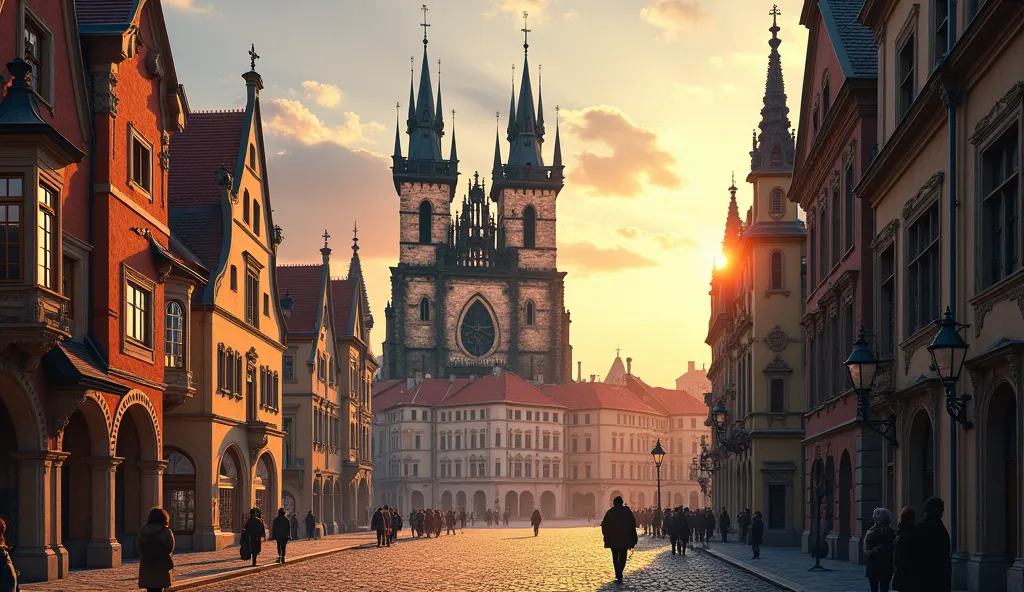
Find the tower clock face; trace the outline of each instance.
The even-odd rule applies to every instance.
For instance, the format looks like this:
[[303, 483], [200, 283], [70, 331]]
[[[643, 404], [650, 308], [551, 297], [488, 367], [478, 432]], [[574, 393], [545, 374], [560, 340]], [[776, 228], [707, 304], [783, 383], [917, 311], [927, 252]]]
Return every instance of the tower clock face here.
[[495, 329], [493, 319], [483, 304], [478, 299], [470, 307], [463, 319], [460, 331], [462, 346], [468, 354], [474, 357], [481, 357], [490, 352], [494, 345], [495, 339]]

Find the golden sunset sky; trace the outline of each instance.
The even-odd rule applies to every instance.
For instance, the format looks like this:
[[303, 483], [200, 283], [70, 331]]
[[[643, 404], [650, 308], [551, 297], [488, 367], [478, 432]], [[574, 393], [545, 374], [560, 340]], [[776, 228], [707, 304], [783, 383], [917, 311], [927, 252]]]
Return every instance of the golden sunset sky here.
[[[455, 109], [462, 188], [475, 169], [490, 176], [497, 110], [505, 130], [514, 63], [517, 93], [523, 64], [522, 10], [529, 10], [531, 76], [536, 90], [541, 65], [547, 130], [545, 157], [550, 163], [556, 105], [561, 106], [561, 129], [567, 181], [558, 201], [558, 267], [566, 272], [566, 306], [572, 313], [571, 342], [585, 374], [605, 375], [620, 345], [623, 357], [633, 356], [633, 372], [652, 384], [671, 387], [690, 359], [710, 364], [710, 350], [704, 343], [708, 324], [710, 271], [721, 246], [731, 172], [737, 172], [741, 214], [750, 206], [752, 191], [746, 182], [752, 131], [759, 122], [768, 59], [772, 3], [759, 0], [436, 0], [428, 2], [429, 54], [435, 93], [439, 58], [446, 134], [442, 141], [446, 158]], [[390, 173], [396, 102], [401, 102], [403, 121], [409, 92], [409, 58], [414, 55], [417, 78], [422, 54], [421, 0], [163, 0], [177, 70], [193, 110], [240, 108], [250, 43], [255, 43], [266, 88], [261, 95], [274, 221], [284, 228], [281, 263], [319, 262], [324, 228], [330, 232], [335, 274], [347, 274], [353, 222], [358, 221], [362, 262], [375, 321], [373, 348], [379, 354], [384, 336], [384, 307], [390, 296], [390, 269], [398, 259], [398, 203]], [[798, 24], [801, 1], [779, 0], [783, 67], [793, 125], [797, 122], [807, 31]]]

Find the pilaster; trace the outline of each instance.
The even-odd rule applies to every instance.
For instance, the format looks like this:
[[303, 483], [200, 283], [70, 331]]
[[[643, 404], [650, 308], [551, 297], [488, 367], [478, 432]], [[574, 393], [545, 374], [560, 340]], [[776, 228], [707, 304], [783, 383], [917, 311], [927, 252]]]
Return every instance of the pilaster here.
[[[854, 475], [854, 500], [853, 514], [855, 521], [853, 534], [849, 542], [849, 561], [866, 565], [866, 559], [861, 542], [864, 535], [873, 523], [872, 515], [875, 508], [881, 507], [883, 462], [882, 439], [880, 435], [863, 432], [856, 439], [856, 457]], [[898, 509], [891, 508], [893, 526], [898, 520]]]
[[62, 464], [71, 454], [66, 452], [53, 452], [52, 468], [50, 481], [51, 491], [50, 515], [52, 519], [50, 536], [52, 548], [57, 559], [57, 568], [58, 578], [66, 578], [69, 572], [69, 554], [62, 541], [62, 523], [63, 519], [61, 510], [62, 504]]
[[26, 580], [41, 581], [57, 579], [59, 571], [58, 557], [50, 545], [51, 526], [49, 509], [51, 505], [53, 496], [51, 471], [54, 458], [59, 454], [53, 451], [31, 451], [29, 452], [11, 452], [18, 470], [19, 536], [19, 543], [14, 555], [14, 561]]
[[120, 566], [122, 557], [122, 549], [115, 536], [115, 477], [116, 467], [125, 459], [118, 457], [91, 457], [86, 460], [92, 471], [92, 530], [86, 558], [87, 566], [91, 568], [106, 568]]
[[137, 463], [141, 473], [140, 484], [143, 516], [141, 524], [145, 524], [148, 517], [148, 512], [150, 508], [157, 507], [163, 507], [162, 498], [162, 475], [168, 464], [167, 461], [161, 460], [154, 461], [144, 460]]

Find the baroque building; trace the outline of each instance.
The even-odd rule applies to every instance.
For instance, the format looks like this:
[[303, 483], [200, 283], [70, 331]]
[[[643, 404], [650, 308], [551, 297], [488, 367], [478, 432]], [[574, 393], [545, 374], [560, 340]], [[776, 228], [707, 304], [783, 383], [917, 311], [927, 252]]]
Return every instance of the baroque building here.
[[800, 342], [802, 338], [802, 263], [805, 228], [794, 206], [787, 205], [795, 153], [794, 138], [791, 133], [779, 51], [779, 29], [773, 11], [768, 68], [759, 133], [755, 132], [748, 181], [753, 187], [753, 202], [744, 221], [740, 221], [735, 182], [731, 187], [723, 250], [728, 264], [713, 273], [711, 285], [711, 317], [706, 342], [712, 349], [712, 364], [707, 373], [713, 385], [708, 405], [722, 404], [728, 411], [727, 426], [712, 435], [712, 452], [723, 468], [716, 472], [712, 497], [715, 508], [762, 510], [765, 518], [765, 545], [797, 545], [802, 528], [801, 475], [801, 440], [803, 436], [804, 390]]
[[414, 100], [411, 81], [407, 123], [408, 149], [403, 156], [397, 123], [392, 167], [400, 214], [400, 259], [392, 271], [392, 298], [386, 310], [385, 362], [384, 379], [404, 379], [418, 372], [436, 376], [487, 375], [496, 364], [520, 375], [557, 383], [571, 381], [571, 347], [569, 343], [569, 314], [564, 307], [564, 273], [557, 270], [556, 198], [563, 185], [563, 168], [557, 127], [551, 164], [545, 164], [543, 149], [546, 133], [541, 89], [535, 105], [528, 61], [528, 43], [524, 42], [524, 65], [518, 99], [513, 92], [507, 129], [508, 160], [502, 164], [500, 138], [496, 134], [491, 188], [475, 174], [467, 186], [458, 214], [453, 211], [459, 176], [454, 124], [448, 160], [442, 157], [443, 116], [440, 85], [435, 106], [427, 55], [426, 34], [418, 92]]

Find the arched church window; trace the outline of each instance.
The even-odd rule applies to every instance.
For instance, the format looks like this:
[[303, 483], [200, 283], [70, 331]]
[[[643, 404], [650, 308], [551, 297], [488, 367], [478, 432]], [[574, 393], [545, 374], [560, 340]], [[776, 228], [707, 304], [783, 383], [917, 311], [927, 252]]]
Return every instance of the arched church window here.
[[243, 195], [243, 219], [246, 224], [250, 224], [250, 207], [251, 201], [248, 190], [244, 190]]
[[535, 241], [536, 227], [536, 212], [533, 206], [527, 206], [523, 213], [523, 228], [524, 248], [535, 248], [536, 240]]
[[184, 355], [184, 311], [182, 305], [177, 300], [172, 300], [165, 306], [165, 367], [174, 368], [182, 368]]
[[770, 274], [770, 289], [775, 290], [783, 290], [783, 252], [776, 250], [771, 253]]
[[495, 342], [495, 328], [493, 319], [485, 306], [480, 300], [476, 300], [469, 308], [463, 319], [460, 332], [463, 349], [472, 356], [481, 357], [490, 352]]
[[784, 214], [784, 198], [782, 188], [774, 188], [770, 195], [770, 215], [777, 220]]
[[419, 208], [419, 219], [418, 223], [419, 235], [418, 243], [422, 244], [429, 244], [433, 241], [431, 240], [432, 216], [432, 209], [429, 202], [423, 201]]
[[428, 298], [424, 297], [420, 300], [419, 307], [420, 321], [430, 321], [430, 303]]
[[526, 302], [526, 324], [530, 326], [535, 325], [535, 304], [531, 301]]

